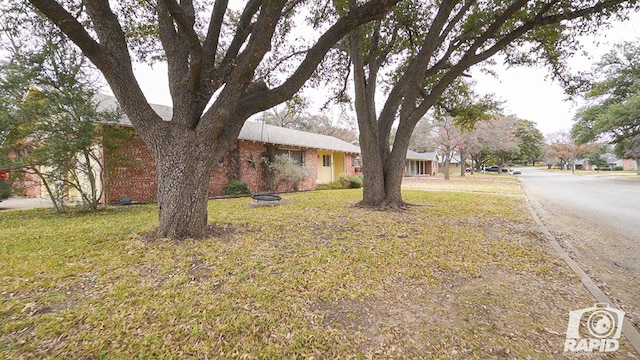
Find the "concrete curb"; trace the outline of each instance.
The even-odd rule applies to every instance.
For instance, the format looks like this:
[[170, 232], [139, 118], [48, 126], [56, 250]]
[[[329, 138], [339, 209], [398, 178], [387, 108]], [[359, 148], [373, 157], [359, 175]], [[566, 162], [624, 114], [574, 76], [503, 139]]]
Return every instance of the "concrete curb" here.
[[[539, 217], [535, 211], [528, 196], [523, 188], [521, 183], [521, 188], [526, 200], [528, 208], [534, 220], [545, 237], [560, 258], [565, 261], [574, 272], [580, 279], [583, 284], [599, 303], [608, 303], [611, 307], [618, 308], [615, 304], [597, 285], [586, 273], [580, 266], [580, 265], [569, 256]], [[623, 323], [622, 333], [631, 344], [638, 354], [640, 354], [640, 334], [635, 328], [628, 317]]]

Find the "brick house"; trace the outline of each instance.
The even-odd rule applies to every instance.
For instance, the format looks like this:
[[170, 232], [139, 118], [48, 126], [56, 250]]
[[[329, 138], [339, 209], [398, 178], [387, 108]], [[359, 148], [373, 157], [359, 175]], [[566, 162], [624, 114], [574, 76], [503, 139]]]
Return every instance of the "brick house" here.
[[[360, 173], [359, 158], [360, 148], [334, 137], [278, 127], [258, 122], [247, 121], [241, 131], [237, 139], [223, 159], [214, 170], [209, 181], [209, 196], [224, 195], [224, 187], [232, 180], [240, 180], [246, 182], [253, 193], [272, 191], [268, 170], [266, 170], [266, 159], [274, 155], [286, 154], [307, 168], [308, 177], [298, 186], [298, 190], [314, 190], [318, 184], [335, 181], [341, 173], [355, 175]], [[102, 152], [102, 159], [106, 170], [103, 179], [104, 203], [116, 203], [125, 198], [130, 199], [135, 202], [152, 202], [156, 200], [157, 192], [157, 172], [155, 162], [145, 143], [132, 129], [132, 136], [116, 153]], [[96, 98], [100, 110], [117, 108], [115, 98], [99, 94]], [[170, 121], [172, 110], [169, 106], [153, 105], [154, 110], [165, 120]], [[129, 121], [124, 115], [119, 126], [132, 127]], [[278, 187], [277, 191], [290, 191], [294, 189]]]

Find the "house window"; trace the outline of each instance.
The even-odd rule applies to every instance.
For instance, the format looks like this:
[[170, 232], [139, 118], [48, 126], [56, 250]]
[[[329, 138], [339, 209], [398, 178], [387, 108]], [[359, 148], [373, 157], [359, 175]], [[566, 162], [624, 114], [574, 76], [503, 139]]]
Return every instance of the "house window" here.
[[358, 168], [362, 167], [362, 161], [360, 155], [352, 155], [351, 157], [352, 165], [354, 168]]
[[285, 154], [289, 157], [293, 159], [300, 165], [305, 165], [305, 155], [304, 151], [293, 150], [283, 149], [276, 149], [275, 151], [275, 155], [278, 156]]
[[322, 155], [322, 159], [323, 167], [330, 167], [331, 165], [331, 155]]

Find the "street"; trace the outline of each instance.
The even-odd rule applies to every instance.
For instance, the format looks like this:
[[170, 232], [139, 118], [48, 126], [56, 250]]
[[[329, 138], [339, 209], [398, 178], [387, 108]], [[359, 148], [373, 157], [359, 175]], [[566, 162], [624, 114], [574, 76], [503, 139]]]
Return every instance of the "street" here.
[[640, 327], [640, 180], [634, 175], [621, 174], [575, 175], [570, 172], [554, 172], [528, 168], [524, 168], [520, 177], [521, 183], [530, 200], [535, 211], [570, 256], [579, 263], [592, 279], [629, 315], [636, 327]]

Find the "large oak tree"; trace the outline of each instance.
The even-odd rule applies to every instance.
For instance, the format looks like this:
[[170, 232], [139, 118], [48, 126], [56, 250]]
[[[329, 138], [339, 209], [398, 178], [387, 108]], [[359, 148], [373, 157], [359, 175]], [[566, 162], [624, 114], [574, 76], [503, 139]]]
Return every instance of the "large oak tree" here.
[[[383, 17], [399, 0], [372, 0], [361, 3], [339, 17], [306, 49], [289, 53], [286, 44], [271, 45], [291, 26], [296, 12], [306, 2], [297, 0], [247, 0], [241, 12], [232, 11], [228, 0], [197, 3], [192, 0], [168, 0], [111, 2], [107, 0], [76, 1], [68, 0], [28, 0], [31, 4], [57, 25], [82, 51], [104, 75], [123, 110], [152, 152], [158, 166], [158, 182], [159, 236], [175, 238], [200, 237], [205, 235], [207, 227], [207, 184], [213, 168], [227, 151], [249, 117], [292, 98], [311, 76], [328, 51], [344, 36], [363, 23]], [[173, 105], [172, 121], [163, 121], [150, 107], [134, 76], [130, 50], [140, 44], [152, 44], [159, 39], [160, 50], [157, 55], [167, 61], [169, 84]], [[257, 73], [267, 54], [274, 54], [284, 60], [300, 59], [284, 80], [271, 84], [264, 81]], [[317, 7], [317, 3], [309, 2], [308, 6]]]
[[[611, 17], [632, 8], [636, 1], [618, 0], [487, 0], [404, 1], [387, 19], [373, 22], [352, 32], [348, 38], [348, 48], [352, 63], [355, 94], [355, 107], [358, 118], [365, 179], [362, 205], [371, 207], [400, 208], [405, 205], [400, 190], [406, 154], [412, 133], [418, 121], [430, 111], [441, 104], [447, 89], [470, 68], [500, 54], [511, 64], [543, 64], [549, 66], [556, 78], [568, 80], [563, 61], [576, 47], [576, 34], [590, 34]], [[395, 124], [398, 127], [391, 145], [390, 140]], [[381, 92], [385, 94], [383, 99], [377, 99]]]

